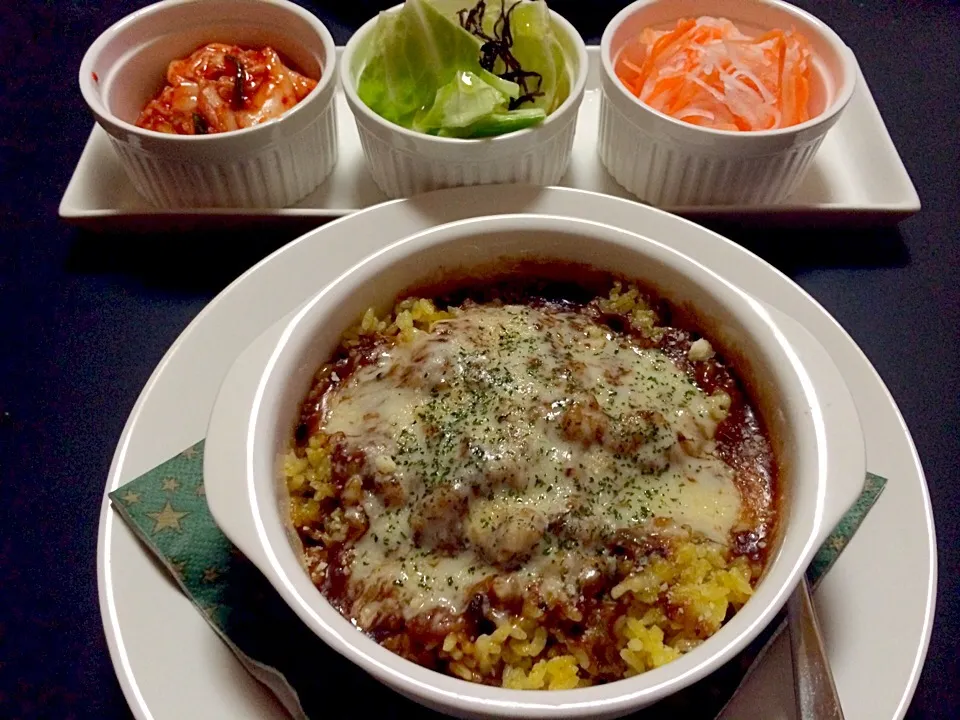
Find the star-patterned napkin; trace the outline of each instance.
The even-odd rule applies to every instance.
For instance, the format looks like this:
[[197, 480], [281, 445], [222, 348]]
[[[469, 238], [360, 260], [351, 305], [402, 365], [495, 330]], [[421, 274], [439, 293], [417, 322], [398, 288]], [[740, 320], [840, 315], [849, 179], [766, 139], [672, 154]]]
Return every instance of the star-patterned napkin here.
[[[331, 690], [339, 698], [363, 698], [364, 709], [380, 718], [439, 717], [434, 713], [398, 696], [332, 651], [297, 618], [257, 569], [234, 547], [215, 524], [205, 501], [202, 474], [204, 441], [200, 442], [110, 494], [114, 508], [175, 578], [179, 586], [255, 678], [270, 688], [295, 718], [358, 718], [358, 709], [340, 701], [330, 702]], [[709, 720], [719, 713], [785, 625], [782, 613], [740, 655], [700, 682], [633, 716], [638, 720], [683, 717], [692, 720]], [[887, 483], [884, 478], [868, 473], [862, 495], [820, 549], [806, 575], [815, 588], [848, 543]]]

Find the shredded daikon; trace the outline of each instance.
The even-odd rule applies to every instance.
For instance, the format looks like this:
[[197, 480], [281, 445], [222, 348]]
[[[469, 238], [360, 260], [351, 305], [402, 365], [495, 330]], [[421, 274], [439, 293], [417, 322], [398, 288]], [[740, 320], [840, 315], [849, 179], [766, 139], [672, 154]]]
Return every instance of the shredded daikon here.
[[771, 30], [757, 37], [746, 35], [727, 19], [704, 16], [696, 19], [680, 19], [673, 30], [645, 29], [621, 51], [615, 65], [616, 73], [625, 86], [645, 104], [679, 120], [716, 129], [749, 131], [782, 128], [809, 120], [810, 47], [804, 36], [792, 30]]

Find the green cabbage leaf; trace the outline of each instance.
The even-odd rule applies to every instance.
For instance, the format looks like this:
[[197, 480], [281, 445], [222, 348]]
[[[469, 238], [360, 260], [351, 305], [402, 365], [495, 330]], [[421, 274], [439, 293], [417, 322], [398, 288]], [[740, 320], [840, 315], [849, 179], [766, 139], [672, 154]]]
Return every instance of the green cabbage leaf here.
[[[512, 9], [510, 20], [513, 38], [512, 53], [524, 71], [539, 73], [543, 80], [526, 76], [527, 92], [540, 91], [517, 102], [523, 93], [521, 85], [500, 75], [510, 76], [499, 57], [489, 71], [480, 64], [485, 41], [462, 27], [457, 14], [472, 0], [407, 0], [399, 11], [380, 13], [370, 42], [369, 55], [357, 83], [357, 94], [369, 108], [388, 121], [416, 131], [445, 137], [466, 138], [486, 137], [511, 132], [537, 124], [558, 107], [569, 94], [570, 87], [566, 56], [552, 29], [549, 11], [542, 0], [525, 0]], [[493, 0], [484, 17], [483, 31], [494, 37], [494, 21], [500, 16], [500, 5]]]

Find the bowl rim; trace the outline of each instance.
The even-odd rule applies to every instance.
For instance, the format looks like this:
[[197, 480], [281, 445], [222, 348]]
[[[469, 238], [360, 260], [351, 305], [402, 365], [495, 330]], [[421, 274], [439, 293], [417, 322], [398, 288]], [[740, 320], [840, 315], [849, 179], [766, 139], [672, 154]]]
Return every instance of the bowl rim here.
[[380, 116], [361, 100], [356, 90], [356, 83], [350, 71], [351, 62], [361, 41], [374, 30], [381, 14], [398, 12], [404, 6], [402, 2], [376, 14], [357, 29], [345, 45], [339, 70], [341, 87], [355, 117], [359, 111], [365, 121], [403, 137], [419, 142], [430, 142], [440, 146], [461, 147], [481, 145], [491, 146], [504, 144], [516, 138], [522, 138], [555, 125], [572, 110], [577, 109], [585, 89], [589, 66], [585, 42], [576, 27], [554, 9], [548, 8], [553, 22], [558, 25], [573, 43], [576, 49], [578, 68], [568, 95], [562, 103], [540, 123], [530, 127], [490, 137], [480, 138], [450, 138], [427, 134], [403, 127]]
[[131, 135], [139, 136], [153, 143], [188, 143], [213, 145], [218, 142], [232, 141], [237, 138], [251, 138], [261, 134], [269, 134], [273, 127], [317, 101], [330, 100], [324, 93], [337, 75], [337, 56], [335, 43], [329, 30], [317, 16], [289, 0], [243, 0], [250, 5], [271, 5], [297, 16], [308, 24], [320, 39], [326, 56], [317, 84], [306, 97], [281, 115], [266, 122], [232, 131], [202, 135], [179, 135], [142, 128], [118, 117], [108, 108], [94, 88], [95, 82], [92, 67], [96, 58], [106, 45], [118, 34], [134, 23], [176, 7], [202, 5], [208, 0], [161, 0], [126, 15], [101, 32], [84, 54], [80, 64], [78, 79], [81, 93], [86, 103], [99, 122], [111, 125]]
[[[825, 450], [821, 408], [803, 366], [762, 304], [703, 264], [653, 238], [604, 224], [546, 214], [486, 216], [445, 224], [402, 238], [360, 261], [322, 289], [285, 320], [278, 340], [272, 345], [266, 365], [258, 372], [254, 405], [245, 423], [246, 456], [244, 461], [247, 489], [246, 498], [257, 529], [255, 541], [265, 556], [263, 569], [287, 602], [312, 630], [336, 651], [387, 684], [422, 701], [455, 708], [466, 713], [502, 713], [509, 716], [579, 717], [591, 712], [607, 715], [624, 712], [670, 695], [713, 671], [749, 643], [781, 608], [812, 553], [823, 522], [828, 479], [823, 465]], [[265, 391], [276, 386], [278, 360], [301, 356], [316, 322], [309, 321], [324, 297], [352, 275], [363, 272], [363, 266], [386, 254], [400, 253], [392, 262], [405, 257], [399, 247], [448, 242], [478, 226], [474, 232], [491, 232], [491, 227], [506, 230], [543, 229], [543, 222], [554, 223], [553, 232], [569, 231], [571, 221], [580, 229], [602, 230], [610, 241], [639, 238], [642, 244], [634, 249], [642, 254], [644, 246], [683, 265], [696, 276], [719, 283], [719, 289], [711, 293], [719, 298], [736, 296], [740, 306], [735, 314], [745, 313], [764, 328], [792, 368], [788, 376], [802, 386], [802, 397], [796, 400], [812, 418], [819, 466], [815, 488], [809, 490], [809, 526], [792, 523], [783, 532], [784, 541], [793, 531], [795, 548], [778, 569], [779, 580], [764, 604], [740, 612], [712, 638], [734, 625], [724, 643], [684, 664], [682, 659], [638, 676], [591, 688], [531, 693], [526, 691], [484, 686], [423, 668], [380, 646], [365, 635], [345, 637], [336, 626], [350, 623], [320, 594], [320, 605], [301, 594], [266, 534], [258, 487], [254, 443], [262, 425], [277, 418], [263, 407]], [[343, 631], [358, 632], [352, 625]]]
[[648, 114], [678, 130], [699, 134], [704, 137], [727, 138], [766, 138], [792, 135], [832, 122], [846, 106], [852, 97], [857, 84], [858, 69], [854, 54], [835, 31], [813, 14], [782, 0], [749, 0], [753, 3], [768, 6], [803, 19], [817, 30], [823, 39], [834, 48], [840, 58], [843, 69], [843, 81], [833, 102], [820, 113], [802, 123], [781, 128], [744, 131], [724, 130], [686, 123], [670, 116], [648, 105], [628, 91], [616, 74], [611, 55], [611, 46], [614, 34], [625, 21], [641, 8], [664, 2], [664, 0], [636, 0], [619, 11], [606, 26], [601, 38], [600, 47], [601, 70], [606, 84], [615, 86], [621, 98], [638, 108], [638, 112]]

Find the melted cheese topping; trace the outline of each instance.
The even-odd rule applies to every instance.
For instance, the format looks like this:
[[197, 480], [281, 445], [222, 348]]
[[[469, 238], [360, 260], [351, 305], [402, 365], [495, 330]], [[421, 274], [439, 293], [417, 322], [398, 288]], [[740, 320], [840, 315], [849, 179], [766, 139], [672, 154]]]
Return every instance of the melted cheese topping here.
[[371, 524], [352, 550], [349, 580], [357, 623], [368, 628], [379, 612], [378, 597], [401, 597], [407, 618], [440, 606], [458, 614], [468, 600], [468, 589], [491, 574], [562, 591], [565, 580], [596, 562], [614, 562], [603, 550], [618, 531], [642, 528], [656, 518], [666, 518], [725, 545], [741, 511], [733, 470], [713, 454], [712, 437], [730, 402], [726, 395], [707, 396], [660, 350], [642, 348], [579, 313], [520, 305], [468, 307], [413, 338], [383, 349], [374, 360], [331, 388], [322, 430], [345, 435], [340, 442], [365, 454], [368, 473], [400, 490], [389, 497], [368, 491], [362, 504]]

